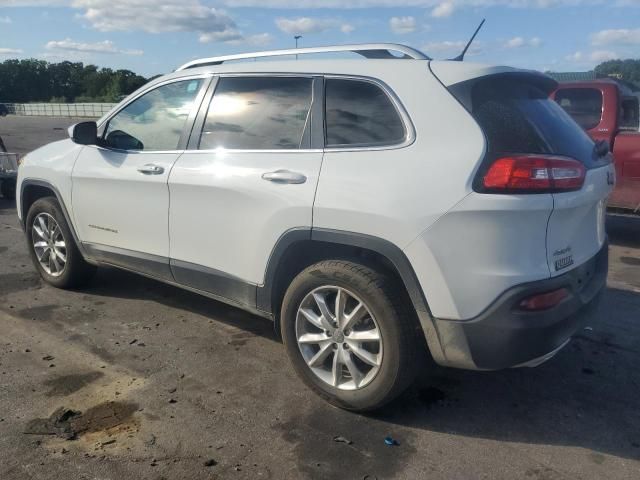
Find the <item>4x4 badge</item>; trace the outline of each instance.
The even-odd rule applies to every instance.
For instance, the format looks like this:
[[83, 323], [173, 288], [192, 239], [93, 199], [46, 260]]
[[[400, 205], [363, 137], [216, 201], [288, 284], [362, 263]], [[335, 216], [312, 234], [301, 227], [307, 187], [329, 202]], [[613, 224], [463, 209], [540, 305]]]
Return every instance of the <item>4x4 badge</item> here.
[[615, 183], [615, 175], [613, 172], [609, 171], [607, 173], [607, 184], [610, 185], [614, 185]]

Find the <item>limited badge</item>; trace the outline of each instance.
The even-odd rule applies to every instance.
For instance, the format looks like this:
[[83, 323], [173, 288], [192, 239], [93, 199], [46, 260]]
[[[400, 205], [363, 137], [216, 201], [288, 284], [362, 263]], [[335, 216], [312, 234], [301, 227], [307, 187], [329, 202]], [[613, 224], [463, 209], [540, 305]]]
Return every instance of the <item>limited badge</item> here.
[[572, 255], [568, 255], [555, 261], [555, 267], [556, 271], [563, 269], [568, 267], [574, 263]]
[[557, 271], [568, 267], [574, 263], [573, 258], [571, 251], [572, 251], [571, 246], [566, 247], [561, 249], [556, 250], [553, 254], [554, 257], [561, 257], [554, 260], [555, 270]]

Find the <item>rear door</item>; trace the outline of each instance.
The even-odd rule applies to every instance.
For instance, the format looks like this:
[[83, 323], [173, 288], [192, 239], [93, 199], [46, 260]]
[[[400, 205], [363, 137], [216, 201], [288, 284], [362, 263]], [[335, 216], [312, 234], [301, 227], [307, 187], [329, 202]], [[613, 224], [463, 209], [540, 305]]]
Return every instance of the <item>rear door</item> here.
[[168, 181], [171, 201], [169, 221], [171, 268], [176, 281], [245, 304], [255, 306], [256, 285], [262, 284], [269, 257], [280, 236], [288, 230], [300, 227], [310, 228], [312, 224], [312, 207], [323, 155], [322, 148], [314, 148], [311, 141], [312, 123], [321, 121], [321, 116], [314, 113], [320, 106], [314, 94], [320, 79], [302, 75], [220, 76], [207, 96], [195, 125], [188, 149], [175, 164]]

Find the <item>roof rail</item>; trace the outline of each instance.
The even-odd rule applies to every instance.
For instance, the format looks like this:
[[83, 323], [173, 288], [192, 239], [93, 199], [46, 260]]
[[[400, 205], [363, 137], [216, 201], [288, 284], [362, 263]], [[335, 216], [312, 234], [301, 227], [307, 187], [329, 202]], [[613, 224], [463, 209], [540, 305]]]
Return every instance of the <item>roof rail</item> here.
[[[359, 54], [369, 59], [396, 59], [400, 58], [405, 59], [430, 60], [430, 58], [423, 53], [413, 48], [401, 44], [385, 43], [378, 43], [374, 44], [363, 44], [341, 45], [279, 50], [256, 52], [197, 59], [189, 62], [179, 67], [176, 71], [203, 66], [219, 65], [226, 61], [278, 56], [298, 55], [322, 53], [343, 52], [351, 52]], [[397, 52], [403, 54], [401, 57], [395, 56], [390, 52]]]

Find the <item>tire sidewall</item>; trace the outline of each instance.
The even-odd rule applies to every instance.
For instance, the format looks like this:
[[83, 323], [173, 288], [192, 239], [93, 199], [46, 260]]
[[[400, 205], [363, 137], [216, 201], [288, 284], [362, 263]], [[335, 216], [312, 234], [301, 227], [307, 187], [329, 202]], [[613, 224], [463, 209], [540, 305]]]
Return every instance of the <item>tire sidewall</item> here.
[[[401, 357], [402, 337], [396, 311], [382, 289], [365, 276], [339, 266], [328, 266], [321, 265], [308, 268], [296, 277], [290, 286], [284, 298], [281, 316], [281, 329], [282, 337], [294, 367], [305, 383], [332, 403], [344, 408], [356, 410], [367, 410], [375, 408], [384, 402], [394, 388], [402, 367]], [[383, 359], [380, 369], [372, 381], [364, 387], [355, 391], [343, 390], [328, 385], [315, 375], [307, 365], [298, 346], [295, 328], [297, 312], [302, 300], [312, 291], [321, 286], [338, 286], [350, 291], [366, 304], [378, 324], [383, 344]]]
[[[29, 210], [25, 225], [25, 231], [31, 258], [35, 266], [42, 277], [46, 282], [54, 286], [62, 288], [67, 286], [71, 283], [73, 276], [73, 266], [81, 259], [75, 258], [80, 255], [75, 246], [74, 240], [65, 218], [57, 201], [52, 197], [46, 197], [36, 201]], [[61, 230], [66, 246], [67, 257], [64, 272], [59, 276], [52, 276], [45, 271], [40, 264], [37, 258], [33, 244], [33, 223], [36, 216], [42, 213], [47, 213], [55, 219]]]

